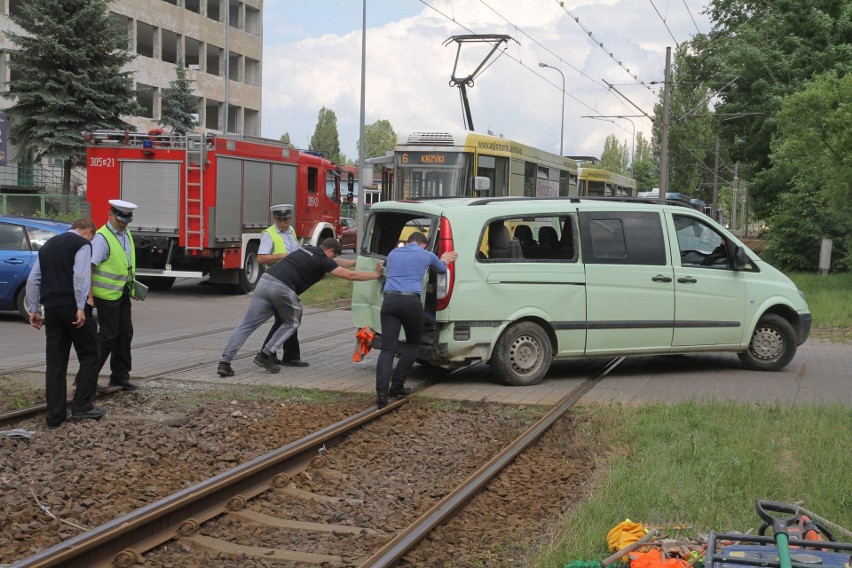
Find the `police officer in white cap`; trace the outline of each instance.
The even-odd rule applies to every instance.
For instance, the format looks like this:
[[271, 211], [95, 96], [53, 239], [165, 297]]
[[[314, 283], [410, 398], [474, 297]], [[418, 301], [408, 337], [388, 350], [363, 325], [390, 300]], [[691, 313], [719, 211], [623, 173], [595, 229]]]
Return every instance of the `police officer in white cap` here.
[[[99, 327], [98, 342], [100, 353], [99, 371], [110, 359], [110, 374], [109, 387], [121, 387], [125, 390], [135, 390], [139, 387], [130, 381], [131, 361], [131, 345], [133, 334], [131, 314], [131, 298], [135, 298], [134, 289], [136, 264], [133, 237], [128, 228], [137, 205], [127, 201], [115, 199], [109, 201], [110, 208], [107, 222], [97, 232], [92, 242], [92, 289]], [[104, 392], [104, 388], [98, 385], [98, 392]]]
[[[273, 264], [299, 248], [297, 237], [291, 225], [294, 207], [290, 204], [278, 204], [270, 208], [273, 220], [273, 224], [262, 232], [258, 252], [258, 262], [267, 269]], [[298, 333], [296, 330], [282, 346], [282, 356], [279, 360], [274, 353], [275, 361], [280, 364], [297, 367], [308, 367], [309, 363], [301, 359]], [[264, 341], [264, 345], [269, 342], [282, 323], [280, 316], [275, 312], [273, 325]]]

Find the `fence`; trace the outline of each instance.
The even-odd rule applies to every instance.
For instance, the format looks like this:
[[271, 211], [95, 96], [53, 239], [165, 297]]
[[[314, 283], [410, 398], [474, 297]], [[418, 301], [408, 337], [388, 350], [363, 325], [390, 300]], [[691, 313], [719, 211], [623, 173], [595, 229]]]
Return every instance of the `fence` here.
[[41, 217], [72, 219], [90, 215], [90, 206], [83, 195], [72, 195], [29, 193], [0, 193], [0, 213], [5, 214]]

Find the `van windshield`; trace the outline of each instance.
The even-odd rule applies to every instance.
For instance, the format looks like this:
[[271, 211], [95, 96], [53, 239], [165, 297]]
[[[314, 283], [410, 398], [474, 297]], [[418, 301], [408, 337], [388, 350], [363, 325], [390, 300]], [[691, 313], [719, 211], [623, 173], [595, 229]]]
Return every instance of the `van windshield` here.
[[411, 235], [415, 232], [422, 232], [430, 243], [429, 250], [435, 242], [434, 235], [437, 231], [437, 224], [438, 218], [421, 214], [385, 211], [377, 212], [373, 211], [369, 218], [365, 235], [366, 246], [367, 252], [385, 257], [396, 247], [403, 246]]

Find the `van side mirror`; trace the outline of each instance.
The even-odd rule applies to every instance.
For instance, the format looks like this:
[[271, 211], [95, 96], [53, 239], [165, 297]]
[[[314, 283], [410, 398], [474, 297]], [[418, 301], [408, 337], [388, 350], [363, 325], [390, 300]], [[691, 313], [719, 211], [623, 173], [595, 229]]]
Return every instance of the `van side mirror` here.
[[742, 246], [737, 246], [734, 252], [734, 270], [741, 270], [745, 269], [749, 265], [750, 261]]

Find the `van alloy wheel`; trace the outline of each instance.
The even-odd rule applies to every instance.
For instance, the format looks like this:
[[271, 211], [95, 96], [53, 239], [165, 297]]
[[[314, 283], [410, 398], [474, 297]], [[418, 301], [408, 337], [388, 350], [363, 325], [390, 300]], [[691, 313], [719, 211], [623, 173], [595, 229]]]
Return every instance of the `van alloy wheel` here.
[[491, 359], [491, 363], [504, 382], [510, 385], [525, 386], [537, 384], [544, 376], [548, 370], [552, 359], [552, 346], [548, 336], [541, 326], [531, 322], [520, 322], [507, 328], [498, 341]]
[[774, 314], [767, 314], [761, 318], [753, 333], [747, 350], [737, 354], [745, 367], [753, 370], [770, 371], [782, 370], [793, 358], [797, 349], [797, 340], [795, 332], [791, 324], [781, 316]]

